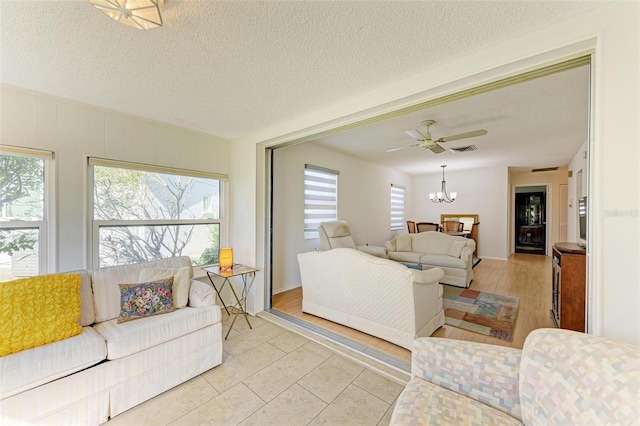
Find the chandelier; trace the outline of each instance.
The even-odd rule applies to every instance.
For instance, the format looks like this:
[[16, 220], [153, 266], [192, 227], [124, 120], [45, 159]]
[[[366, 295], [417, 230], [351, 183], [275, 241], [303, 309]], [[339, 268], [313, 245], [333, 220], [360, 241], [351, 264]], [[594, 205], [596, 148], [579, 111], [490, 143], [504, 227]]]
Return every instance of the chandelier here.
[[456, 198], [457, 194], [456, 192], [452, 192], [450, 196], [447, 194], [446, 187], [446, 183], [444, 174], [446, 165], [440, 165], [443, 169], [443, 176], [441, 184], [441, 191], [436, 193], [430, 193], [429, 196], [430, 200], [435, 203], [442, 203], [444, 202], [449, 203], [453, 202]]
[[136, 28], [146, 30], [163, 26], [162, 8], [164, 0], [89, 0], [89, 2], [116, 22]]

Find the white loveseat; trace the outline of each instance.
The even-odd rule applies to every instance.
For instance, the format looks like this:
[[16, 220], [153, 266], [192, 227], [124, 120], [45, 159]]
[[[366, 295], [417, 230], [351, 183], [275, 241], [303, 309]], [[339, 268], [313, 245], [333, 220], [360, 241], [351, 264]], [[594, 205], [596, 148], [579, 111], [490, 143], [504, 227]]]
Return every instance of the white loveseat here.
[[[190, 259], [186, 256], [152, 262], [72, 272], [80, 275], [81, 311], [80, 323], [83, 332], [73, 337], [0, 357], [0, 409], [2, 424], [71, 424], [94, 425], [104, 423], [110, 418], [220, 364], [222, 359], [222, 328], [220, 307], [215, 304], [215, 293], [210, 285], [194, 280]], [[118, 284], [137, 283], [142, 270], [149, 268], [178, 268], [188, 267], [188, 305], [172, 312], [117, 324], [117, 318], [120, 312], [120, 293]]]
[[317, 251], [298, 254], [303, 293], [302, 311], [372, 335], [410, 350], [415, 337], [428, 336], [444, 324], [444, 317], [442, 297], [443, 290], [438, 281], [444, 273], [436, 268], [426, 271], [412, 269], [396, 262], [380, 258], [349, 248], [338, 248], [327, 251]]
[[435, 231], [401, 235], [390, 241], [385, 242], [388, 258], [400, 262], [421, 265], [422, 269], [427, 269], [435, 267], [444, 270], [444, 275], [439, 283], [468, 288], [473, 278], [472, 256], [476, 245], [474, 240], [459, 236], [454, 236]]

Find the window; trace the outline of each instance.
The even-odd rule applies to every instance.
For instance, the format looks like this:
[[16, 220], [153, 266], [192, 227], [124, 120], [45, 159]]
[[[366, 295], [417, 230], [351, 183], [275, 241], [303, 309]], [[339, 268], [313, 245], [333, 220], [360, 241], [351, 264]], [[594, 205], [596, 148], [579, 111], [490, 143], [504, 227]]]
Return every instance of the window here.
[[337, 220], [337, 184], [339, 172], [307, 164], [306, 163], [304, 174], [304, 239], [319, 238], [317, 228], [320, 223], [328, 221]]
[[390, 230], [400, 230], [404, 228], [405, 192], [405, 188], [401, 186], [397, 185], [391, 184], [390, 195]]
[[47, 197], [47, 177], [48, 161], [54, 157], [52, 152], [2, 146], [0, 150], [0, 281], [47, 273]]
[[217, 264], [221, 239], [222, 211], [221, 196], [223, 183], [228, 176], [90, 158], [89, 163], [93, 180], [93, 224], [92, 235], [93, 265], [101, 267], [141, 262], [186, 255], [191, 258], [193, 265]]

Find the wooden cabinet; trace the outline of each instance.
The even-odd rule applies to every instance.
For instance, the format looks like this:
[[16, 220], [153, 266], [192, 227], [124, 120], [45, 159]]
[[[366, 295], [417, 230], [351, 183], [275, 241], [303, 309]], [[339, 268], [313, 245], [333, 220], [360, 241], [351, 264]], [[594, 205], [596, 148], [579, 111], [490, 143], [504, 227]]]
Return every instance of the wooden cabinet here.
[[586, 307], [586, 251], [574, 243], [563, 242], [554, 244], [553, 251], [552, 301], [551, 315], [556, 327], [566, 329], [583, 332], [585, 331]]

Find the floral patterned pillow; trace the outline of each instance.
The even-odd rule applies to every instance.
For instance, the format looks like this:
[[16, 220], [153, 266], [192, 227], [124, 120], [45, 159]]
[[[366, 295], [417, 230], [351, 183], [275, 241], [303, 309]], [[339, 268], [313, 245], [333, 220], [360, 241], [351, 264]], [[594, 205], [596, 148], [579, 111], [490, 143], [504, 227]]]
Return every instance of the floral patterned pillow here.
[[119, 284], [120, 294], [121, 308], [117, 323], [122, 323], [128, 321], [171, 312], [176, 309], [173, 305], [173, 277], [170, 278], [151, 282], [134, 284]]

